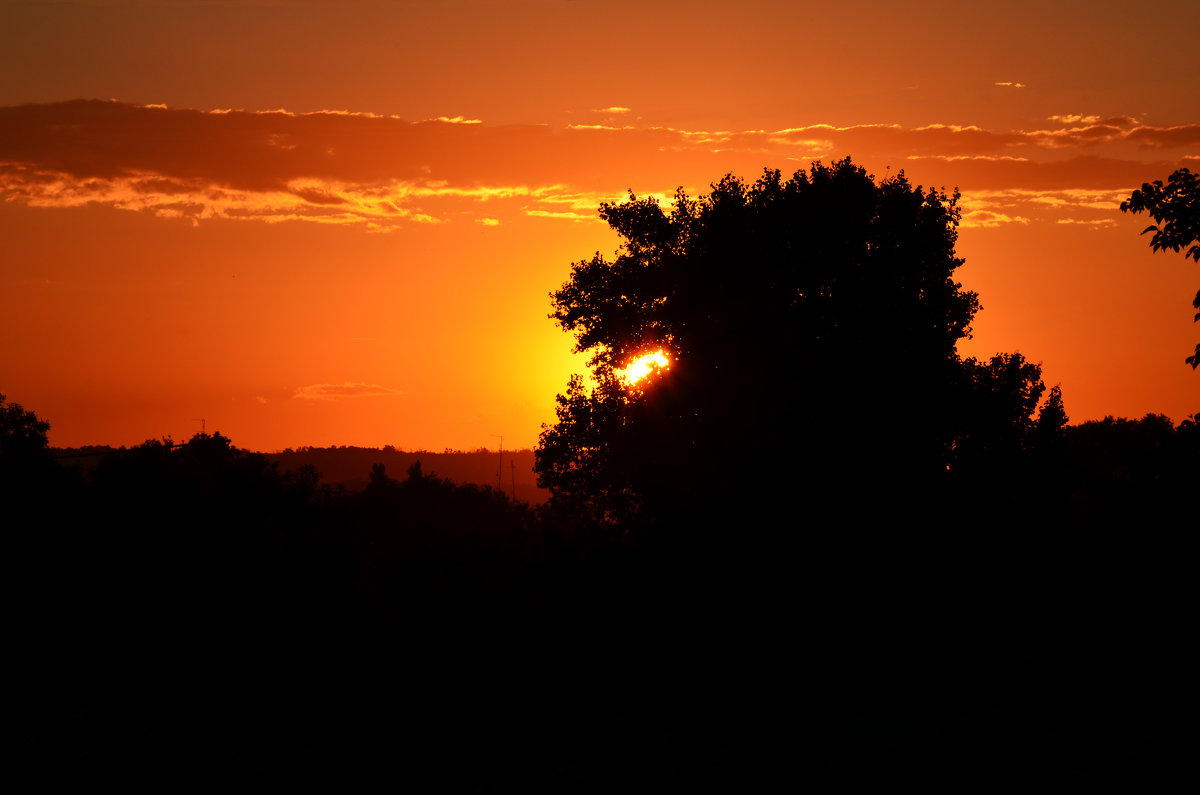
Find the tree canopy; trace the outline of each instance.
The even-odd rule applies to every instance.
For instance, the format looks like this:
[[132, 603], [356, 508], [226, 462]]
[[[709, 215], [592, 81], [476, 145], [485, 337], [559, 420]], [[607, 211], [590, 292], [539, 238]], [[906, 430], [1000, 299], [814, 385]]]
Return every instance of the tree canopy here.
[[[1153, 232], [1151, 246], [1153, 251], [1168, 250], [1175, 252], [1185, 251], [1185, 256], [1200, 263], [1200, 178], [1186, 167], [1171, 173], [1165, 185], [1161, 179], [1144, 185], [1121, 204], [1121, 211], [1136, 213], [1146, 212], [1157, 222], [1143, 229], [1142, 234]], [[1200, 343], [1197, 343], [1194, 354], [1185, 360], [1194, 369], [1200, 366]], [[1193, 300], [1193, 307], [1200, 310], [1200, 289]], [[1196, 312], [1193, 320], [1200, 323], [1200, 311]]]
[[[669, 208], [631, 193], [626, 202], [601, 205], [600, 215], [624, 241], [612, 260], [599, 254], [573, 265], [570, 280], [552, 295], [554, 320], [577, 337], [577, 351], [591, 353], [594, 386], [577, 376], [558, 399], [558, 421], [543, 429], [537, 460], [539, 480], [576, 511], [599, 520], [658, 517], [693, 519], [718, 513], [731, 495], [816, 494], [831, 484], [868, 476], [882, 481], [944, 475], [974, 420], [963, 404], [980, 405], [986, 384], [1004, 382], [1018, 391], [1015, 404], [990, 396], [986, 401], [1026, 422], [1043, 390], [1039, 368], [1019, 356], [985, 365], [959, 359], [955, 345], [969, 334], [980, 300], [953, 278], [964, 261], [957, 256], [958, 194], [912, 186], [903, 172], [878, 181], [848, 158], [785, 178], [769, 169], [753, 185], [728, 175], [695, 200], [679, 190]], [[661, 350], [668, 363], [633, 384], [620, 373], [634, 358]]]
[[47, 452], [49, 423], [19, 404], [8, 401], [5, 395], [0, 392], [0, 517], [10, 511], [17, 511], [18, 504], [37, 510], [39, 498], [37, 492], [49, 471], [54, 470]]
[[35, 413], [25, 410], [20, 404], [9, 402], [4, 394], [0, 393], [0, 459], [6, 460], [41, 453], [48, 444], [47, 434], [50, 424], [38, 417]]

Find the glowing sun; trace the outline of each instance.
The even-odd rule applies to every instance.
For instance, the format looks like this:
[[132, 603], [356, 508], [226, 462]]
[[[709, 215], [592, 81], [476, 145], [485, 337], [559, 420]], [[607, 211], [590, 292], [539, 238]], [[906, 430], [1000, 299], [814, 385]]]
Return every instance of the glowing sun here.
[[659, 369], [667, 369], [671, 364], [662, 349], [637, 358], [629, 365], [618, 373], [627, 383], [634, 384], [641, 380], [651, 373]]

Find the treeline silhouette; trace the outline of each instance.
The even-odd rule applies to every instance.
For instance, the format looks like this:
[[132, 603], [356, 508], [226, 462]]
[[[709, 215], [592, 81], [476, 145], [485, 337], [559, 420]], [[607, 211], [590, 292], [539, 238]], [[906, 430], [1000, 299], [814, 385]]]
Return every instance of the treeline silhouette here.
[[362, 490], [370, 480], [367, 475], [375, 463], [382, 463], [392, 472], [404, 473], [419, 460], [426, 470], [456, 483], [492, 486], [515, 500], [533, 505], [540, 505], [549, 499], [549, 491], [538, 486], [533, 472], [534, 452], [530, 449], [496, 451], [481, 448], [468, 451], [446, 449], [440, 452], [420, 450], [402, 450], [389, 446], [381, 448], [366, 448], [350, 446], [320, 447], [309, 446], [267, 454], [270, 460], [279, 462], [281, 468], [287, 470], [309, 465], [321, 471], [324, 483], [344, 485], [350, 491]]
[[[1197, 490], [1200, 474], [1200, 415], [1176, 425], [1161, 415], [1083, 423], [964, 471], [937, 504], [821, 508], [788, 544], [769, 543], [763, 530], [731, 522], [703, 541], [655, 537], [512, 501], [490, 488], [448, 482], [414, 462], [405, 473], [374, 465], [361, 493], [330, 486], [312, 466], [289, 470], [216, 434], [200, 434], [178, 447], [152, 441], [84, 467], [75, 459], [51, 459], [44, 421], [6, 402], [0, 444], [4, 529], [16, 552], [20, 673], [13, 678], [23, 704], [19, 753], [41, 770], [42, 780], [179, 786], [200, 783], [337, 787], [397, 783], [415, 790], [623, 792], [894, 789], [904, 782], [976, 792], [1191, 791], [1198, 784], [1194, 634]], [[854, 482], [861, 503], [871, 503], [893, 472]]]
[[[514, 500], [537, 506], [549, 500], [549, 491], [538, 486], [533, 470], [534, 452], [530, 448], [499, 451], [480, 448], [473, 450], [445, 449], [439, 452], [424, 450], [402, 450], [390, 445], [374, 448], [345, 445], [335, 445], [330, 447], [304, 446], [264, 454], [268, 461], [276, 463], [284, 471], [313, 467], [320, 472], [323, 483], [334, 487], [340, 486], [351, 492], [361, 491], [370, 483], [369, 475], [373, 466], [380, 462], [392, 472], [405, 472], [418, 461], [432, 474], [458, 483], [497, 487]], [[76, 459], [85, 470], [95, 466], [105, 454], [122, 452], [126, 449], [106, 446], [85, 446], [77, 448], [51, 448], [51, 456], [57, 459]], [[502, 473], [502, 482], [496, 478]]]

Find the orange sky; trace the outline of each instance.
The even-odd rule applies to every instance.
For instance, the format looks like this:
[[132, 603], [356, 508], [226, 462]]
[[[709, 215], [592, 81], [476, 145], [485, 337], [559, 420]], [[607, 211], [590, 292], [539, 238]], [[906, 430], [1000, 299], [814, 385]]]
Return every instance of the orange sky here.
[[914, 183], [962, 188], [961, 279], [983, 301], [968, 356], [1015, 350], [1042, 364], [1048, 384], [1061, 383], [1071, 421], [1162, 412], [1177, 420], [1200, 409], [1200, 375], [1183, 363], [1200, 331], [1190, 323], [1198, 273], [1180, 254], [1151, 254], [1141, 218], [1116, 210], [1133, 187], [1183, 166], [1200, 167], [1200, 70], [1178, 33], [1200, 28], [1200, 7], [1189, 0], [1159, 3], [1151, 15], [1124, 3], [1012, 2], [983, 9], [952, 3], [615, 2], [377, 2], [85, 0], [0, 3], [0, 391], [51, 421], [54, 445], [131, 444], [167, 435], [185, 439], [206, 423], [250, 449], [349, 443], [435, 449], [533, 445], [570, 373], [584, 370], [570, 339], [550, 322], [548, 293], [568, 278], [570, 263], [617, 245], [594, 209], [628, 190], [669, 196], [678, 185], [696, 194], [728, 171], [753, 180], [765, 165], [788, 171], [848, 154], [878, 175], [903, 168]]

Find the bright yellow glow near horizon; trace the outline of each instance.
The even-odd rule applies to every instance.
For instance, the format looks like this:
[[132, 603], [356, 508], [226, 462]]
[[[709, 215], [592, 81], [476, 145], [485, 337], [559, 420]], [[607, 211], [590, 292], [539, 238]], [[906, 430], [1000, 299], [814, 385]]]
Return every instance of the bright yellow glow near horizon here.
[[660, 350], [644, 355], [634, 360], [630, 365], [620, 372], [621, 377], [629, 384], [635, 384], [656, 370], [669, 368], [670, 361], [664, 352]]
[[[1151, 220], [1118, 209], [1138, 186], [1200, 163], [1200, 78], [1193, 47], [1161, 47], [1163, 23], [1196, 28], [1198, 0], [1162, 0], [1151, 15], [1130, 15], [1127, 3], [1089, 3], [1088, 35], [1080, 35], [1076, 3], [1042, 3], [1020, 59], [997, 47], [997, 24], [1019, 24], [1022, 14], [977, 3], [932, 16], [900, 3], [709, 3], [682, 17], [675, 3], [640, 3], [635, 26], [609, 2], [289, 3], [285, 23], [270, 3], [122, 2], [0, 2], [0, 392], [50, 423], [49, 443], [61, 447], [191, 438], [201, 417], [241, 449], [264, 451], [329, 445], [470, 450], [489, 445], [536, 446], [542, 424], [556, 422], [557, 395], [591, 355], [546, 314], [576, 262], [619, 249], [624, 238], [597, 213], [602, 203], [654, 198], [670, 214], [678, 187], [696, 201], [727, 173], [752, 182], [768, 168], [786, 175], [849, 156], [879, 181], [904, 169], [912, 185], [960, 187], [962, 218], [954, 251], [966, 264], [955, 276], [983, 305], [959, 351], [982, 360], [1016, 350], [1042, 366], [1045, 386], [1061, 385], [1071, 423], [1163, 412], [1175, 423], [1197, 411], [1197, 373], [1183, 362], [1196, 345], [1194, 264], [1180, 253], [1154, 252], [1141, 232]], [[651, 329], [612, 361], [613, 375], [632, 394], [684, 375], [670, 337]], [[657, 52], [682, 37], [694, 51], [723, 53], [719, 62], [673, 72], [671, 82], [648, 80], [641, 59], [612, 59], [613, 41], [625, 51]], [[765, 26], [890, 32], [880, 45], [848, 52], [841, 37], [813, 37], [804, 48], [763, 49], [760, 33]], [[1113, 57], [1114, 51], [1155, 53], [1155, 79], [1147, 83]], [[949, 75], [942, 60], [908, 56], [937, 47], [956, 65]], [[404, 86], [362, 75], [421, 75]]]

